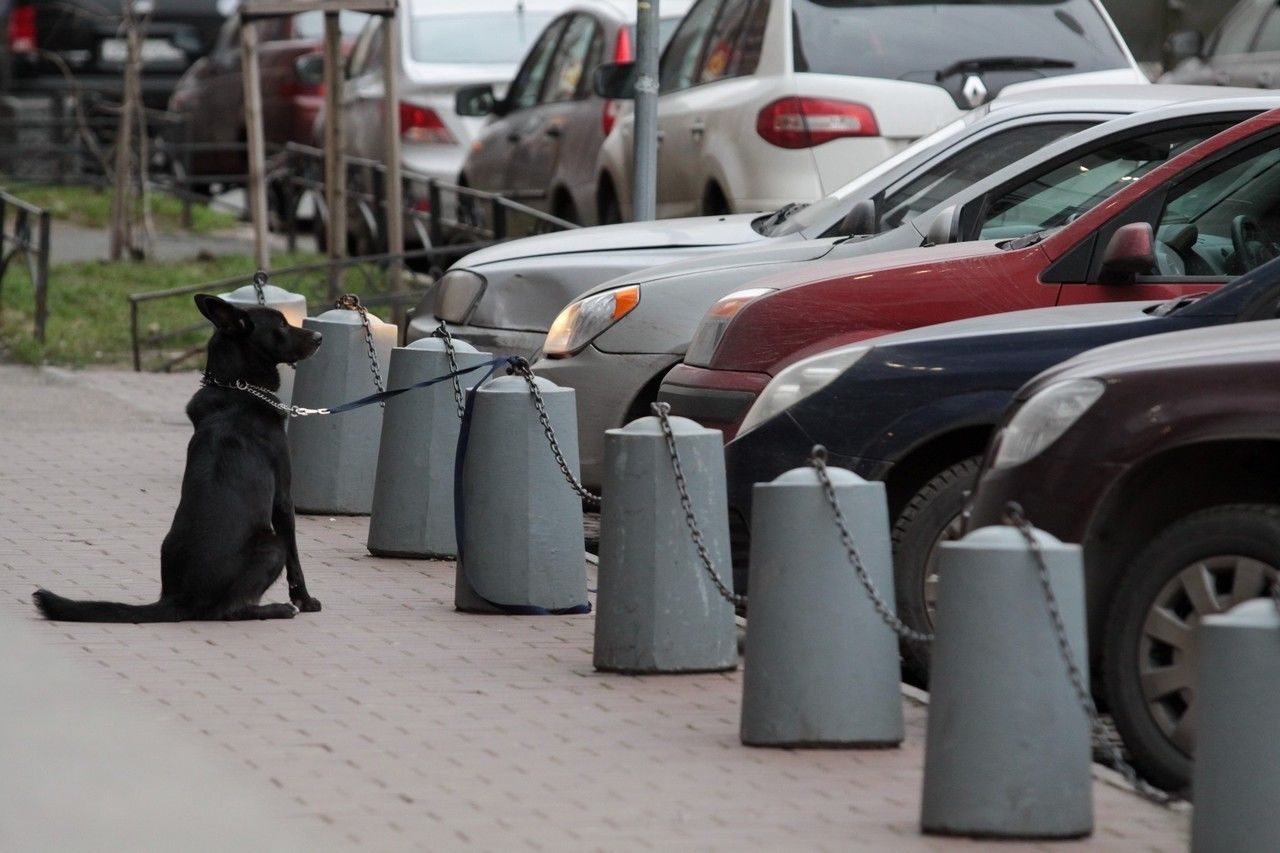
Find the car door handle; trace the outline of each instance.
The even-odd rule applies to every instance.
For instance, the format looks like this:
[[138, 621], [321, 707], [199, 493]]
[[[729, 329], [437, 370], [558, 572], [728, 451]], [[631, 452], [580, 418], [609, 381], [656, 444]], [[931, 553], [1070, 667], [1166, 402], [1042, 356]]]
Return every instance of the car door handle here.
[[558, 126], [553, 126], [546, 129], [544, 133], [548, 137], [555, 139], [562, 138], [562, 129]]
[[705, 132], [706, 127], [703, 121], [697, 119], [690, 128], [690, 133], [696, 137], [702, 136]]

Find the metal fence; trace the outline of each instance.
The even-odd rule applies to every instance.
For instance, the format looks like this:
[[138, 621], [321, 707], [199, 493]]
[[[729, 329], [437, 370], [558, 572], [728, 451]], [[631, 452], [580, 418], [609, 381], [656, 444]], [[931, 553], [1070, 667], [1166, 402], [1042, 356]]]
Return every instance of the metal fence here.
[[3, 296], [3, 285], [11, 265], [16, 261], [25, 264], [31, 282], [34, 300], [33, 336], [41, 345], [45, 342], [47, 318], [50, 238], [50, 213], [0, 189], [0, 297]]

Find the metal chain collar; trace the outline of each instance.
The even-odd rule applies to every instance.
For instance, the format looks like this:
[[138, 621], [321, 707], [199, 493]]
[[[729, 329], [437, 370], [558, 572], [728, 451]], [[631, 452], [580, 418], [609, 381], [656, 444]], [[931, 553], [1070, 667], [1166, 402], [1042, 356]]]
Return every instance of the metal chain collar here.
[[600, 507], [601, 497], [588, 491], [575, 476], [566, 461], [560, 448], [546, 410], [545, 403], [537, 386], [534, 375], [527, 361], [521, 358], [515, 360], [509, 370], [523, 377], [528, 385], [535, 410], [556, 462], [564, 477], [574, 492], [578, 494], [588, 506], [595, 508]]
[[465, 407], [463, 394], [459, 377], [457, 375], [459, 369], [456, 357], [454, 341], [448, 329], [445, 321], [441, 320], [433, 335], [442, 339], [450, 371], [454, 374], [452, 381], [452, 385], [458, 417], [462, 419], [465, 413]]
[[[372, 373], [374, 378], [377, 391], [382, 392], [386, 390], [376, 353], [367, 309], [361, 304], [358, 296], [354, 294], [343, 294], [335, 303], [335, 307], [342, 309], [358, 311], [361, 319]], [[385, 408], [385, 402], [381, 402], [380, 407]]]
[[927, 643], [934, 641], [934, 634], [922, 632], [908, 626], [897, 617], [893, 609], [880, 595], [863, 564], [850, 534], [827, 470], [827, 453], [825, 447], [818, 445], [811, 450], [810, 462], [822, 486], [826, 500], [830, 508], [849, 562], [881, 620], [901, 638], [912, 641]]
[[268, 277], [265, 271], [259, 269], [254, 275], [252, 281], [256, 296], [258, 305], [265, 307], [266, 303], [264, 288], [268, 281]]
[[233, 382], [225, 382], [217, 379], [205, 372], [202, 377], [201, 382], [202, 387], [214, 386], [226, 389], [242, 391], [261, 400], [280, 412], [289, 416], [300, 417], [332, 414], [328, 408], [309, 408], [284, 404], [273, 392], [238, 379]]
[[670, 404], [663, 402], [651, 403], [651, 410], [658, 420], [668, 448], [677, 489], [687, 525], [699, 559], [706, 573], [721, 597], [736, 607], [746, 607], [747, 597], [730, 591], [721, 577], [714, 567], [695, 516], [669, 418]]
[[1051, 585], [1047, 564], [1039, 542], [1034, 535], [1034, 529], [1019, 503], [1011, 501], [1005, 507], [1005, 521], [1019, 532], [1027, 544], [1033, 558], [1061, 656], [1065, 664], [1072, 687], [1087, 717], [1094, 740], [1101, 743], [1116, 769], [1141, 797], [1159, 805], [1167, 805], [1177, 802], [1182, 798], [1153, 787], [1140, 778], [1135, 770], [1124, 758], [1119, 748], [1109, 736], [1102, 723], [1091, 693], [1071, 649], [1061, 611]]

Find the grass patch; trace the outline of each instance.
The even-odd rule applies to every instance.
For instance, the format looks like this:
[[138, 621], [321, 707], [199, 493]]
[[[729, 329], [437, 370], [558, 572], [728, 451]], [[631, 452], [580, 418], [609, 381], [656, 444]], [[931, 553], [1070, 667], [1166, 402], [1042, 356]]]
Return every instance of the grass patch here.
[[[42, 347], [34, 341], [32, 329], [33, 295], [26, 269], [11, 268], [0, 287], [0, 360], [80, 368], [93, 366], [130, 367], [132, 363], [128, 294], [190, 285], [251, 273], [254, 267], [249, 255], [178, 261], [117, 262], [83, 262], [54, 265], [50, 271], [47, 343]], [[195, 308], [191, 294], [148, 302], [140, 305], [140, 330], [144, 338], [148, 333], [198, 327], [184, 336], [164, 343], [159, 351], [143, 349], [143, 368], [153, 367], [183, 350], [203, 344], [208, 339], [209, 327]], [[273, 276], [273, 283], [306, 296], [311, 314], [323, 312], [327, 302], [324, 272], [295, 276]], [[281, 255], [274, 259], [276, 269], [320, 260], [315, 254]], [[359, 293], [365, 279], [357, 271], [348, 272], [349, 288]], [[385, 319], [389, 316], [389, 309], [381, 306], [370, 311]]]
[[[113, 193], [110, 189], [90, 186], [68, 185], [34, 185], [7, 188], [10, 193], [32, 204], [48, 210], [54, 220], [92, 228], [106, 228], [110, 226]], [[163, 232], [175, 232], [184, 230], [181, 225], [182, 203], [175, 198], [161, 193], [151, 193], [152, 216], [157, 230]], [[192, 205], [192, 233], [203, 234], [234, 226], [240, 221], [234, 214], [199, 203]]]

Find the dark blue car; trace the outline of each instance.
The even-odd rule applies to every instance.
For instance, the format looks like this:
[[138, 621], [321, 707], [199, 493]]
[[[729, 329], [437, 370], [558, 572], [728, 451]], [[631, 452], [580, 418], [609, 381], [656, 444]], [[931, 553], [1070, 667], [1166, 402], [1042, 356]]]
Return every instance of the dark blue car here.
[[[1127, 302], [1047, 308], [968, 319], [881, 337], [822, 353], [791, 365], [775, 377], [750, 411], [737, 438], [726, 446], [730, 515], [735, 544], [735, 584], [746, 590], [745, 556], [752, 487], [804, 462], [812, 445], [825, 444], [832, 463], [886, 484], [893, 537], [898, 613], [909, 626], [930, 630], [936, 545], [958, 528], [965, 495], [971, 487], [990, 435], [1016, 390], [1037, 373], [1083, 351], [1109, 343], [1171, 331], [1275, 317], [1280, 299], [1280, 260], [1273, 260], [1210, 294], [1157, 303]], [[920, 678], [927, 664], [924, 648], [904, 647], [909, 672]]]

